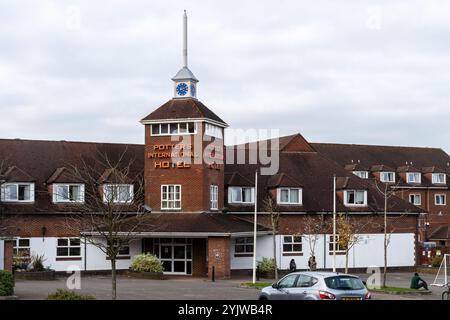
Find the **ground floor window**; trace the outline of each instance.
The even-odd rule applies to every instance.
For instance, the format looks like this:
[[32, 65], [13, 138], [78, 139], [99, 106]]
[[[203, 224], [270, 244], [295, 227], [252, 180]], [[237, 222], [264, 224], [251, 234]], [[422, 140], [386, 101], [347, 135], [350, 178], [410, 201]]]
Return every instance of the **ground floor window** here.
[[253, 254], [254, 247], [253, 242], [254, 244], [253, 237], [241, 237], [235, 239], [235, 254], [238, 255], [242, 255]]
[[[129, 257], [130, 255], [130, 248], [129, 243], [121, 243], [120, 245], [116, 245], [116, 247], [120, 247], [118, 249], [117, 257]], [[117, 244], [117, 241], [116, 242]]]
[[336, 235], [334, 239], [336, 240], [334, 242], [333, 240], [333, 235], [329, 236], [329, 253], [332, 254], [333, 254], [333, 246], [335, 242], [336, 253], [341, 253], [345, 252], [345, 250], [340, 244], [340, 239], [339, 235]]
[[14, 244], [13, 251], [14, 258], [19, 259], [26, 259], [30, 258], [31, 253], [30, 252], [30, 239], [20, 238], [15, 240]]
[[81, 255], [81, 242], [79, 238], [59, 238], [57, 241], [57, 257], [80, 257]]
[[288, 236], [283, 236], [283, 253], [302, 253], [302, 236], [286, 235]]
[[153, 252], [161, 261], [163, 265], [165, 273], [182, 274], [192, 275], [192, 239], [184, 238], [153, 238]]

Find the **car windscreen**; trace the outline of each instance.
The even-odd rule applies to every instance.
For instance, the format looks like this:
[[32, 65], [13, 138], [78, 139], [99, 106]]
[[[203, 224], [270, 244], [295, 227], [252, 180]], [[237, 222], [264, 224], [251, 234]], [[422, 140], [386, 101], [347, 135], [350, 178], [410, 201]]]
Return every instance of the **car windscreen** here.
[[336, 290], [359, 290], [364, 289], [364, 285], [361, 279], [355, 277], [345, 276], [335, 276], [331, 277], [325, 278], [325, 282], [328, 288]]

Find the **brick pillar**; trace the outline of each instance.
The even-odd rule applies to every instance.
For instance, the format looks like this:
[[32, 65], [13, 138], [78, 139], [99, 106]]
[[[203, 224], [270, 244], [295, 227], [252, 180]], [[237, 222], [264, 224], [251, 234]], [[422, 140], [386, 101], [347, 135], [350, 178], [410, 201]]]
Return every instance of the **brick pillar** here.
[[12, 271], [13, 263], [13, 241], [9, 240], [5, 240], [4, 243], [4, 270], [11, 271]]
[[230, 237], [208, 237], [208, 276], [210, 280], [212, 276], [212, 269], [214, 265], [215, 271], [215, 279], [226, 279], [230, 278], [230, 243], [231, 245]]

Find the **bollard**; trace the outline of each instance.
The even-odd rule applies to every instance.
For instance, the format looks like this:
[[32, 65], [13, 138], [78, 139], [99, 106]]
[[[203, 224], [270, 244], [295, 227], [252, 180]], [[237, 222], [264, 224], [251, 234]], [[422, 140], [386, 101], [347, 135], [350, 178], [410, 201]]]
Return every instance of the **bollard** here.
[[260, 281], [260, 270], [259, 266], [257, 266], [256, 271], [256, 280], [259, 281]]
[[215, 282], [215, 266], [212, 266], [212, 282]]

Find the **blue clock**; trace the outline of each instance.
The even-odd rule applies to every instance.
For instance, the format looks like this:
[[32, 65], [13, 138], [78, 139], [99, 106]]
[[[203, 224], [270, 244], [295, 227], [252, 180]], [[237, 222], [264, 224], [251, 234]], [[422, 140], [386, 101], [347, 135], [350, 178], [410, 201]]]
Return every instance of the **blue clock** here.
[[181, 83], [177, 85], [176, 88], [177, 93], [182, 96], [186, 95], [188, 91], [188, 87], [186, 83]]
[[190, 86], [191, 94], [194, 98], [196, 95], [196, 88], [194, 84], [191, 84]]

